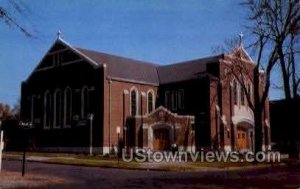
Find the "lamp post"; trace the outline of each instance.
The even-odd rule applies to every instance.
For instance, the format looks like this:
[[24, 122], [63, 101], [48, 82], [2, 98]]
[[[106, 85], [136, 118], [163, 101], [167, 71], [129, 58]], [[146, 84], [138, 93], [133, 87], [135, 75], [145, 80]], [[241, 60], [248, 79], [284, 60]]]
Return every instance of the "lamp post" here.
[[90, 113], [92, 114], [89, 114], [88, 118], [90, 121], [90, 138], [89, 136], [90, 141], [89, 154], [91, 157], [93, 153], [93, 124], [94, 114]]
[[118, 138], [117, 140], [118, 150], [117, 157], [118, 155], [118, 165], [119, 163], [119, 158], [120, 150], [119, 152], [120, 148], [119, 144], [120, 146], [119, 138], [121, 129], [120, 126], [117, 126], [116, 130]]
[[33, 128], [32, 126], [33, 126], [31, 122], [22, 122], [22, 120], [19, 124], [20, 128], [23, 130], [24, 144], [23, 154], [22, 163], [22, 176], [26, 175], [25, 174], [25, 169], [26, 155], [26, 151], [28, 143], [27, 132], [25, 132]]
[[126, 150], [127, 145], [126, 141], [127, 143], [126, 139], [127, 137], [126, 133], [127, 135], [126, 130], [127, 130], [126, 121], [126, 95], [130, 94], [129, 93], [129, 91], [128, 90], [124, 90], [123, 95], [123, 130], [124, 128], [123, 135], [124, 140], [125, 152]]

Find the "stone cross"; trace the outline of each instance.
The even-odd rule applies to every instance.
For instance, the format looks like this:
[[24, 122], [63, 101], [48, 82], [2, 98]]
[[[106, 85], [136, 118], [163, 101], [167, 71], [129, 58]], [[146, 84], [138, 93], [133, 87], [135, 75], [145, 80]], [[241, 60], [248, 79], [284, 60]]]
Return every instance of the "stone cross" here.
[[244, 36], [242, 32], [240, 32], [239, 37], [239, 41], [240, 39], [239, 43], [240, 47], [242, 44], [243, 36]]
[[3, 131], [0, 131], [0, 171], [1, 173], [2, 163], [2, 152], [4, 148], [3, 135]]
[[58, 30], [57, 35], [57, 39], [60, 39], [61, 37], [61, 32], [62, 31]]

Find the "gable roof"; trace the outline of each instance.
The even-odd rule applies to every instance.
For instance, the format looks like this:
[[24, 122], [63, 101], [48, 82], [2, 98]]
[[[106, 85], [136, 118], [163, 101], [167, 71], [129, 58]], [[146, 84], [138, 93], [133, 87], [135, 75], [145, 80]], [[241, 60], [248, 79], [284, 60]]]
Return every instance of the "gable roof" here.
[[[194, 60], [186, 61], [168, 65], [160, 65], [151, 63], [109, 54], [80, 48], [74, 47], [59, 37], [58, 37], [48, 52], [45, 56], [48, 54], [52, 47], [56, 44], [60, 44], [64, 45], [78, 55], [88, 63], [92, 65], [94, 68], [106, 65], [107, 69], [107, 74], [109, 78], [129, 82], [154, 85], [173, 83], [195, 79], [204, 77], [208, 75], [207, 70], [207, 64], [214, 63], [218, 63], [220, 59], [224, 59], [224, 54]], [[235, 56], [239, 57], [252, 61], [251, 57], [248, 54], [243, 47], [239, 47], [229, 54], [229, 56]], [[43, 58], [39, 64], [43, 62]], [[38, 66], [34, 71], [39, 67]]]
[[157, 71], [156, 69], [158, 65], [152, 63], [135, 60], [123, 57], [108, 54], [80, 48], [76, 48], [76, 51], [77, 50], [91, 59], [100, 65], [106, 64], [108, 73], [108, 76], [114, 79], [123, 79], [129, 81], [137, 82], [141, 83], [142, 82], [148, 84], [158, 85], [159, 83]]
[[162, 66], [157, 67], [160, 83], [160, 84], [164, 84], [183, 81], [194, 79], [207, 75], [206, 69], [206, 65], [210, 63], [217, 63], [221, 57], [222, 58], [223, 58], [223, 54], [219, 55], [205, 58], [188, 61]]
[[235, 57], [237, 57], [245, 61], [252, 62], [250, 63], [254, 63], [253, 59], [251, 57], [248, 53], [243, 46], [244, 45], [239, 45], [239, 46], [232, 50], [232, 52], [228, 54], [228, 56]]

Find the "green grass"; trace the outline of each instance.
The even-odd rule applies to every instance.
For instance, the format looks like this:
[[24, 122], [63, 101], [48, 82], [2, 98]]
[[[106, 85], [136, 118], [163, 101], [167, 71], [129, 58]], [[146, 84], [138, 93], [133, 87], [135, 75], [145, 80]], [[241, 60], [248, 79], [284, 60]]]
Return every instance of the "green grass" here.
[[95, 159], [77, 158], [72, 159], [68, 158], [55, 158], [47, 160], [48, 163], [55, 163], [71, 165], [75, 165], [86, 166], [97, 167], [116, 168], [132, 169], [136, 169], [140, 167], [140, 164], [136, 162], [123, 162], [120, 158], [120, 161], [119, 162], [115, 160], [109, 160]]
[[[186, 172], [187, 171], [197, 171], [212, 168], [223, 169], [231, 168], [229, 169], [249, 168], [259, 168], [269, 166], [279, 166], [283, 164], [278, 163], [258, 163], [256, 164], [248, 162], [201, 162], [203, 161], [190, 162], [184, 163], [186, 162], [164, 163], [154, 163], [152, 164], [148, 162], [142, 163], [134, 161], [130, 162], [124, 162], [121, 157], [118, 162], [116, 155], [111, 157], [103, 156], [90, 156], [83, 154], [52, 153], [28, 152], [27, 157], [31, 156], [42, 157], [46, 157], [50, 159], [43, 160], [43, 162], [59, 164], [74, 165], [110, 168], [137, 169], [142, 169], [144, 170], [149, 168], [151, 170], [174, 171]], [[21, 158], [22, 156], [22, 152], [9, 152], [5, 155], [8, 159]]]

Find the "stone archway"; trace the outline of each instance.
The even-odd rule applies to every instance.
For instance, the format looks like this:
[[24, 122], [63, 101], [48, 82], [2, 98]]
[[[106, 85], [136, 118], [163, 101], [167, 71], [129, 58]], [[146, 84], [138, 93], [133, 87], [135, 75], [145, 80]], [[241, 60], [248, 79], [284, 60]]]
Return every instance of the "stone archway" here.
[[161, 151], [170, 150], [171, 144], [176, 144], [179, 150], [188, 150], [195, 149], [195, 143], [192, 141], [195, 141], [193, 132], [194, 116], [188, 115], [179, 115], [170, 111], [162, 106], [160, 106], [152, 112], [148, 114], [141, 116], [137, 116], [133, 117], [127, 120], [128, 127], [131, 132], [129, 132], [127, 141], [132, 141], [129, 147], [149, 149], [157, 151]]
[[242, 121], [236, 124], [236, 145], [238, 150], [241, 151], [246, 151], [253, 150], [254, 146], [254, 128], [253, 124], [252, 124], [248, 122]]
[[161, 124], [155, 124], [150, 127], [149, 132], [150, 132], [149, 135], [150, 135], [149, 139], [150, 148], [155, 151], [164, 151], [169, 150], [171, 145], [174, 141], [174, 131], [172, 126], [164, 123], [159, 123]]

